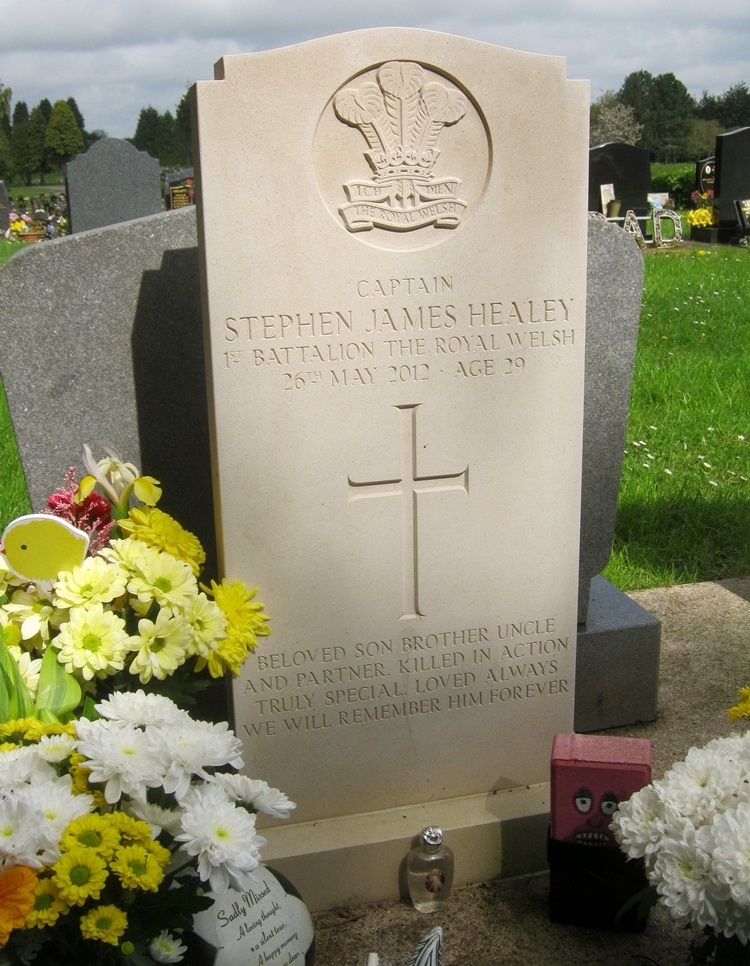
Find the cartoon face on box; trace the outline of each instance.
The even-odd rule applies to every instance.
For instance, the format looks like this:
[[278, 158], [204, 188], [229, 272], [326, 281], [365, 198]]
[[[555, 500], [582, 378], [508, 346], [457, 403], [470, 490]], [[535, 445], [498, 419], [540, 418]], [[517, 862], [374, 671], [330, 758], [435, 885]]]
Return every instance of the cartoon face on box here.
[[639, 738], [569, 734], [561, 734], [554, 736], [551, 760], [551, 838], [558, 841], [597, 846], [618, 847], [609, 827], [618, 804], [651, 781], [651, 746], [648, 740]]

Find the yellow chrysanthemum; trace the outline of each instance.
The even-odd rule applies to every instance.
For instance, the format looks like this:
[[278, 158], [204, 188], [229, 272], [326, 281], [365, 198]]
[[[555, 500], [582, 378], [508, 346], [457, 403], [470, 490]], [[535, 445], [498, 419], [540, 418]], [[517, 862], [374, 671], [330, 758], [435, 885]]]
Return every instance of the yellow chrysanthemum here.
[[120, 811], [116, 811], [111, 813], [108, 817], [110, 822], [119, 834], [123, 844], [135, 844], [146, 845], [152, 841], [150, 826], [145, 822]]
[[78, 846], [91, 849], [106, 859], [112, 858], [120, 844], [120, 835], [107, 816], [94, 813], [84, 815], [70, 822], [61, 836], [60, 842], [62, 849], [71, 849]]
[[80, 847], [75, 847], [63, 853], [53, 867], [55, 885], [59, 888], [62, 899], [73, 905], [82, 905], [90, 898], [98, 899], [105, 884], [108, 873], [106, 861], [93, 850]]
[[0, 949], [6, 944], [12, 931], [22, 926], [34, 903], [34, 891], [37, 880], [37, 875], [33, 870], [25, 866], [13, 866], [0, 873]]
[[68, 912], [69, 907], [62, 899], [54, 880], [50, 878], [43, 878], [38, 881], [34, 893], [34, 905], [24, 921], [24, 928], [42, 928], [54, 925], [58, 918]]
[[130, 509], [128, 517], [120, 521], [120, 527], [124, 532], [154, 548], [165, 551], [175, 557], [189, 564], [196, 577], [205, 561], [205, 552], [197, 537], [185, 529], [172, 517], [152, 505]]
[[83, 764], [86, 760], [83, 756], [74, 751], [70, 757], [68, 769], [72, 779], [72, 790], [74, 794], [88, 794], [93, 796], [93, 808], [102, 809], [107, 807], [106, 799], [100, 785], [90, 783], [89, 778], [91, 770]]
[[750, 687], [742, 687], [740, 690], [740, 699], [738, 704], [729, 709], [728, 713], [730, 721], [734, 721], [740, 718], [750, 718]]
[[156, 892], [164, 877], [164, 869], [152, 852], [141, 845], [131, 845], [120, 849], [112, 862], [110, 867], [125, 888], [133, 890], [137, 889]]
[[226, 618], [226, 638], [217, 642], [216, 648], [212, 654], [198, 662], [197, 669], [207, 666], [212, 677], [221, 677], [226, 668], [236, 675], [249, 652], [257, 648], [257, 637], [270, 635], [270, 629], [267, 625], [269, 618], [264, 612], [264, 604], [254, 601], [257, 588], [249, 588], [240, 581], [228, 581], [224, 578], [219, 585], [212, 580], [210, 587], [201, 586], [203, 590], [213, 597]]
[[115, 946], [119, 946], [119, 941], [126, 929], [128, 923], [126, 914], [115, 905], [102, 905], [95, 908], [81, 917], [80, 924], [81, 932], [84, 938], [96, 940]]

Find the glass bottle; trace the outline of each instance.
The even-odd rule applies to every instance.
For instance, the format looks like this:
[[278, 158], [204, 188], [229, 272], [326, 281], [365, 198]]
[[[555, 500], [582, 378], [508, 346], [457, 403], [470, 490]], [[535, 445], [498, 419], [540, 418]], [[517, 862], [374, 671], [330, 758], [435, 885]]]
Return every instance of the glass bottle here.
[[438, 909], [445, 903], [451, 891], [454, 868], [454, 858], [452, 850], [442, 842], [442, 830], [435, 826], [428, 826], [421, 831], [419, 844], [410, 851], [407, 857], [407, 881], [411, 900], [416, 910], [428, 914]]

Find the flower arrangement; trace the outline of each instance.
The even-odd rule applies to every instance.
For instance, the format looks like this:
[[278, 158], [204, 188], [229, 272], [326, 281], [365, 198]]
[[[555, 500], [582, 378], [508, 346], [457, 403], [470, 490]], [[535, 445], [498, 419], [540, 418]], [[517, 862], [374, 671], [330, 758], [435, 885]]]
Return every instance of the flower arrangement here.
[[[9, 525], [4, 540], [5, 557], [0, 559], [0, 627], [21, 678], [15, 689], [15, 716], [23, 716], [36, 706], [64, 722], [87, 701], [99, 699], [114, 691], [146, 685], [175, 699], [179, 705], [189, 704], [210, 679], [237, 673], [259, 637], [270, 633], [263, 605], [254, 600], [256, 590], [238, 581], [198, 582], [206, 554], [197, 538], [155, 505], [162, 495], [158, 483], [108, 449], [108, 455], [97, 462], [87, 446], [83, 455], [88, 474], [78, 483], [71, 469], [64, 485], [48, 499], [49, 513], [89, 538], [87, 552], [76, 566], [58, 571], [53, 557], [40, 579], [18, 574], [26, 559], [13, 570], [16, 546], [21, 540], [36, 567], [34, 539], [47, 548], [47, 533], [35, 535], [36, 519], [19, 520], [19, 538]], [[39, 694], [39, 675], [60, 677], [56, 665], [68, 673], [54, 694]], [[65, 707], [48, 703], [66, 696]]]
[[689, 225], [696, 227], [710, 227], [716, 225], [718, 221], [716, 210], [713, 205], [714, 191], [710, 189], [702, 193], [696, 190], [692, 193], [691, 198], [692, 202], [696, 205], [695, 209], [688, 212], [686, 216]]
[[196, 721], [166, 697], [141, 691], [117, 693], [96, 705], [97, 720], [83, 718], [67, 725], [44, 724], [32, 717], [0, 725], [0, 821], [4, 834], [0, 850], [0, 941], [10, 962], [31, 962], [38, 954], [44, 962], [123, 963], [178, 963], [186, 949], [179, 936], [191, 926], [193, 915], [213, 902], [204, 890], [248, 889], [265, 840], [254, 831], [257, 811], [284, 818], [294, 806], [285, 796], [265, 783], [219, 769], [241, 767], [240, 741], [225, 725]]
[[[684, 761], [676, 763], [661, 780], [644, 787], [618, 808], [612, 826], [616, 839], [629, 858], [643, 858], [650, 885], [679, 924], [698, 926], [708, 934], [707, 948], [735, 945], [746, 947], [750, 939], [750, 737], [749, 733], [716, 739], [701, 748], [691, 748]], [[748, 712], [750, 708], [750, 692], [748, 688]]]
[[196, 721], [183, 709], [211, 679], [237, 673], [248, 654], [269, 631], [268, 618], [253, 589], [238, 581], [199, 583], [205, 554], [198, 539], [155, 505], [161, 497], [160, 485], [110, 449], [97, 461], [87, 446], [83, 454], [87, 473], [79, 482], [71, 469], [62, 487], [49, 498], [47, 512], [20, 518], [6, 527], [0, 559], [0, 843], [0, 964], [30, 962], [41, 952], [45, 962], [126, 963], [181, 962], [185, 949], [179, 935], [191, 926], [193, 915], [213, 902], [204, 892], [246, 887], [264, 841], [254, 830], [258, 810], [283, 819], [295, 807], [282, 793], [236, 772], [242, 767], [239, 739], [223, 724]]

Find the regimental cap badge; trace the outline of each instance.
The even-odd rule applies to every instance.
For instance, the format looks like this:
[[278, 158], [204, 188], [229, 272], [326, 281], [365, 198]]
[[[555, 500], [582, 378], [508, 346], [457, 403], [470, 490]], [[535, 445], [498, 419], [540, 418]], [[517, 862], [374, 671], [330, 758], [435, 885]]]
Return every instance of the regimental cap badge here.
[[344, 88], [334, 98], [334, 109], [340, 120], [360, 130], [369, 148], [365, 156], [374, 174], [370, 180], [352, 180], [343, 185], [350, 202], [339, 209], [347, 228], [352, 231], [368, 230], [376, 227], [400, 231], [414, 230], [430, 225], [452, 228], [457, 226], [466, 208], [466, 202], [460, 200], [457, 195], [461, 180], [454, 177], [435, 178], [433, 169], [440, 153], [435, 145], [444, 127], [458, 123], [467, 112], [466, 100], [461, 92], [438, 81], [427, 81], [422, 67], [418, 63], [393, 61], [385, 64], [377, 71], [376, 81], [366, 81], [356, 88]]

